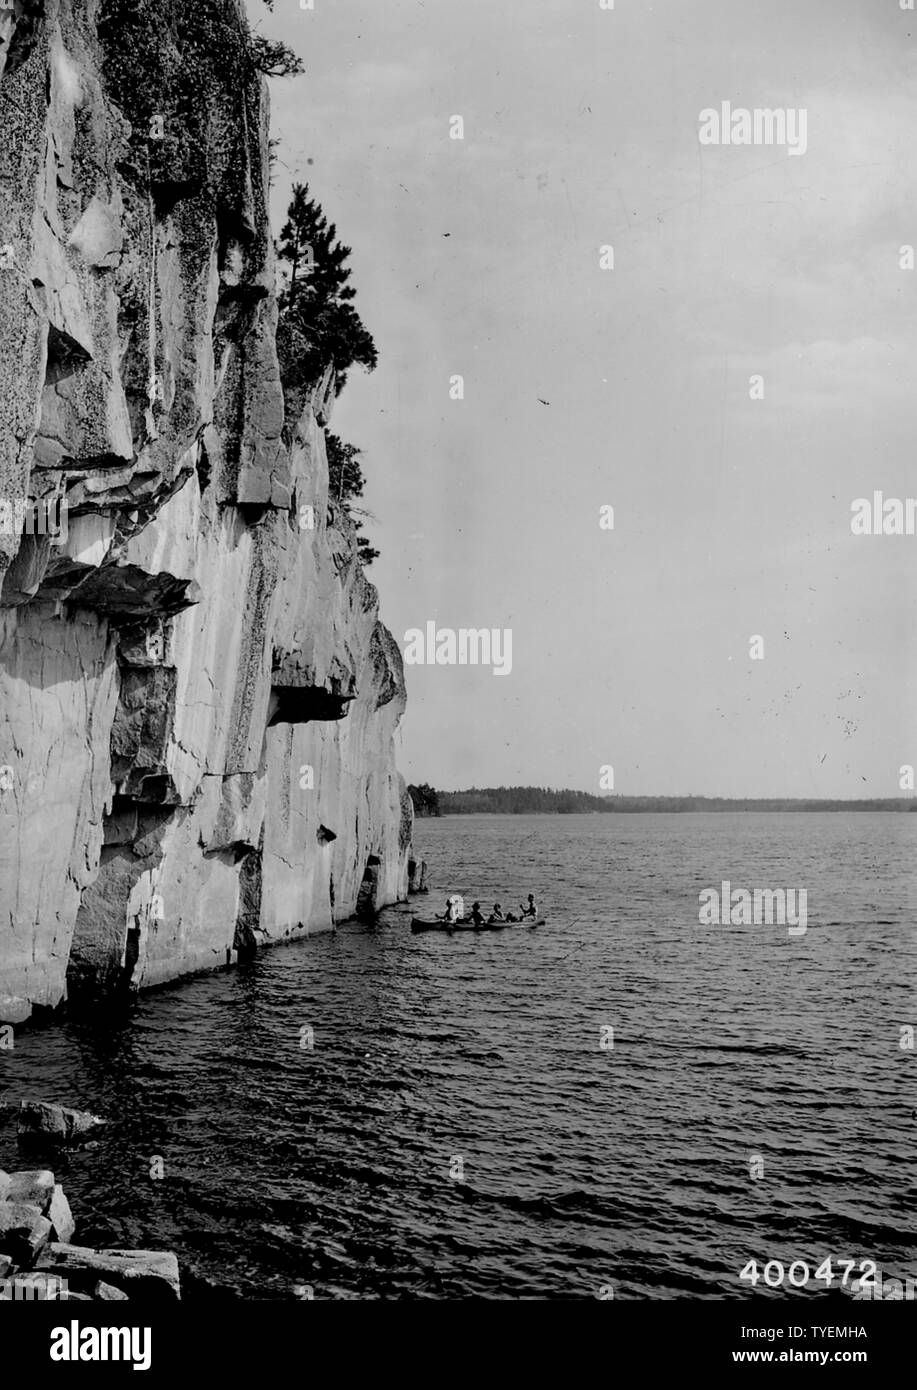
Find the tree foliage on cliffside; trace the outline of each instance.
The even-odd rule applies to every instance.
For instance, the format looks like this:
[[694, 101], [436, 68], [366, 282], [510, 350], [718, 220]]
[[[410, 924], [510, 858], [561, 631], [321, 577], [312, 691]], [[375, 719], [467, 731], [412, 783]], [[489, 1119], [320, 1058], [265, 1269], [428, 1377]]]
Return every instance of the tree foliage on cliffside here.
[[365, 480], [359, 460], [363, 451], [351, 444], [341, 440], [339, 436], [330, 432], [326, 436], [326, 445], [329, 479], [329, 496], [341, 503], [363, 496]]
[[269, 77], [283, 77], [303, 74], [305, 70], [299, 57], [283, 41], [273, 41], [256, 32], [251, 35], [250, 43], [253, 62], [257, 69]]
[[[300, 59], [289, 46], [281, 41], [273, 41], [255, 32], [251, 36], [252, 54], [256, 67], [268, 77], [282, 77], [302, 74], [305, 70]], [[267, 10], [274, 12], [274, 0], [264, 0]]]
[[356, 291], [348, 284], [352, 271], [347, 262], [352, 250], [338, 241], [336, 226], [328, 221], [317, 201], [310, 196], [308, 184], [293, 184], [293, 195], [277, 246], [283, 281], [278, 298], [281, 332], [278, 344], [285, 387], [296, 389], [317, 382], [329, 363], [335, 367], [337, 394], [343, 388], [348, 370], [356, 363], [371, 371], [378, 364], [375, 343], [352, 304]]
[[[376, 345], [352, 305], [356, 290], [349, 284], [351, 248], [340, 243], [334, 223], [330, 224], [317, 201], [309, 195], [308, 184], [293, 184], [293, 196], [276, 246], [283, 281], [278, 295], [279, 317], [277, 344], [284, 391], [293, 415], [297, 415], [304, 397], [330, 366], [334, 369], [336, 394], [342, 390], [348, 369], [356, 362], [371, 371], [377, 364]], [[361, 450], [330, 433], [327, 437], [330, 500], [354, 520], [353, 501], [362, 496], [365, 481], [360, 463]], [[355, 543], [360, 562], [367, 567], [379, 554], [365, 535], [355, 534]]]
[[[343, 509], [353, 521], [356, 516], [367, 514], [352, 506], [354, 500], [361, 498], [364, 490], [365, 480], [360, 463], [362, 451], [352, 444], [341, 440], [339, 436], [329, 432], [326, 436], [326, 446], [329, 480], [329, 499]], [[366, 567], [381, 553], [374, 549], [366, 536], [357, 534], [355, 538], [359, 560]]]
[[155, 216], [187, 212], [192, 199], [202, 200], [195, 214], [189, 214], [186, 237], [207, 223], [200, 213], [204, 205], [217, 206], [220, 225], [229, 234], [241, 232], [258, 244], [269, 217], [261, 179], [250, 177], [260, 160], [264, 117], [263, 74], [287, 75], [303, 71], [298, 58], [286, 45], [253, 32], [244, 9], [221, 0], [100, 0], [88, 8], [96, 23], [102, 79], [106, 94], [127, 120], [118, 156], [118, 170], [127, 183], [152, 198]]

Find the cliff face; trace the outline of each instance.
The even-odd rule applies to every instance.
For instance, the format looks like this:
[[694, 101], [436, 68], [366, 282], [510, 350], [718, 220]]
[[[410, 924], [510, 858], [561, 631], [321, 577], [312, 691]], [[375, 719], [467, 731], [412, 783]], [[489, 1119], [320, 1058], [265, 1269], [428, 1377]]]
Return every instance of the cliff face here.
[[[330, 371], [297, 420], [285, 419], [275, 343], [274, 267], [267, 215], [267, 107], [265, 85], [250, 65], [238, 0], [18, 0], [0, 13], [0, 383], [0, 1017], [15, 1021], [82, 990], [140, 987], [230, 961], [260, 945], [332, 926], [334, 919], [405, 896], [411, 824], [410, 804], [394, 766], [393, 734], [406, 704], [400, 652], [377, 616], [377, 595], [356, 561], [352, 528], [329, 507], [323, 430], [334, 394]], [[38, 501], [37, 518], [21, 519], [24, 499]], [[34, 534], [49, 516], [59, 536]]]

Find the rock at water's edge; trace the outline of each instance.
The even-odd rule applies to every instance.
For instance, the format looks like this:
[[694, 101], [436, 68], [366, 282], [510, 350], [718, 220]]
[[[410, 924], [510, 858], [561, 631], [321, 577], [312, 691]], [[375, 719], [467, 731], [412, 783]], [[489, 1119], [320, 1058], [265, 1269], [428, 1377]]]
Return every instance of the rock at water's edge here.
[[88, 1113], [49, 1103], [23, 1100], [20, 1104], [18, 1115], [18, 1134], [20, 1139], [31, 1140], [47, 1140], [67, 1144], [79, 1143], [87, 1138], [98, 1128], [106, 1125], [107, 1121]]
[[78, 1291], [94, 1288], [102, 1276], [105, 1281], [127, 1286], [144, 1295], [180, 1299], [180, 1281], [177, 1257], [170, 1252], [147, 1251], [97, 1250], [52, 1241], [44, 1250], [37, 1261], [36, 1268], [64, 1275]]

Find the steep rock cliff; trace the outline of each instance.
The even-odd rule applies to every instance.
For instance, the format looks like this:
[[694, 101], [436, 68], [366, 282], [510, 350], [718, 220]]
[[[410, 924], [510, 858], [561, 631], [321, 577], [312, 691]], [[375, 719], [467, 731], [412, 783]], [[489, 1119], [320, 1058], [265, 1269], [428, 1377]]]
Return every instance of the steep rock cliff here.
[[[352, 526], [329, 504], [324, 436], [334, 392], [330, 371], [308, 396], [298, 419], [286, 417], [277, 363], [273, 252], [267, 217], [268, 119], [265, 83], [252, 67], [239, 0], [17, 0], [0, 15], [0, 579], [0, 1015], [13, 1021], [81, 992], [146, 986], [213, 965], [405, 896], [411, 831], [411, 804], [394, 767], [393, 735], [406, 703], [400, 651], [377, 617], [377, 595], [357, 561]], [[66, 521], [58, 536], [36, 533], [35, 516]], [[21, 505], [38, 504], [24, 523]]]

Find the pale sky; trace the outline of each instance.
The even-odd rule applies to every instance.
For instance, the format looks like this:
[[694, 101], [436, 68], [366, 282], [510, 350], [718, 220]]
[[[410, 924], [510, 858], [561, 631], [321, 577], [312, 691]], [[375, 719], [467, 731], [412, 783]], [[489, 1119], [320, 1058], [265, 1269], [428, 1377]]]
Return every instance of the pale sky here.
[[[853, 537], [850, 505], [858, 496], [917, 497], [914, 468], [917, 272], [899, 268], [899, 246], [917, 243], [915, 16], [890, 0], [618, 0], [612, 12], [592, 0], [321, 0], [308, 12], [295, 0], [249, 1], [252, 18], [301, 54], [307, 75], [272, 83], [273, 135], [281, 140], [273, 210], [278, 230], [293, 177], [306, 181], [350, 247], [357, 307], [378, 345], [381, 365], [369, 376], [354, 368], [331, 427], [364, 450], [382, 616], [402, 646], [409, 627], [512, 628], [512, 674], [500, 677], [484, 666], [411, 666], [398, 763], [408, 779], [446, 787], [526, 783], [599, 790], [599, 767], [612, 764], [618, 793], [894, 797], [901, 764], [917, 763], [915, 629], [917, 536]], [[698, 113], [728, 100], [733, 107], [806, 108], [808, 148], [800, 157], [776, 147], [701, 146]], [[464, 375], [465, 400], [450, 400], [451, 375]], [[615, 507], [614, 531], [599, 529], [601, 506]], [[750, 375], [764, 377], [764, 400], [750, 400]], [[465, 140], [449, 139], [451, 116], [463, 116]], [[751, 636], [764, 637], [764, 660], [749, 659]], [[614, 270], [600, 269], [601, 246], [614, 246]]]

